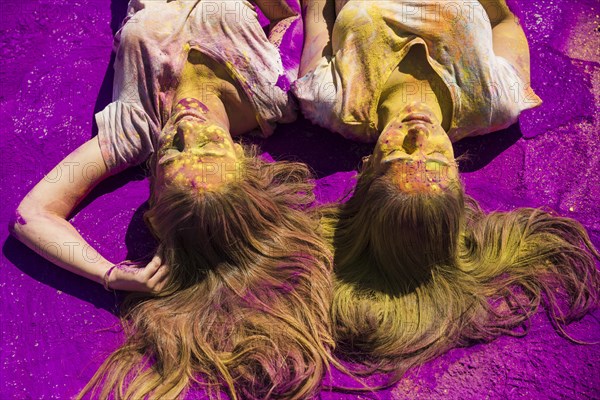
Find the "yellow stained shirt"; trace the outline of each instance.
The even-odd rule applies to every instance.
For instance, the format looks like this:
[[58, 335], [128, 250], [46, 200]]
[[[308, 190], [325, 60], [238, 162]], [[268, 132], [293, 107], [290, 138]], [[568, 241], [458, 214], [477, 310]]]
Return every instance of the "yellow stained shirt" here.
[[452, 119], [448, 134], [453, 142], [467, 136], [479, 135], [508, 127], [515, 122], [522, 111], [540, 105], [542, 100], [519, 77], [514, 67], [505, 59], [494, 54], [492, 43], [492, 29], [485, 11], [478, 1], [402, 1], [380, 0], [374, 1], [336, 0], [337, 15], [332, 34], [333, 57], [323, 57], [315, 69], [293, 84], [292, 89], [299, 101], [303, 114], [314, 123], [341, 134], [348, 139], [364, 142], [375, 142], [379, 135], [377, 128], [377, 110], [383, 86], [391, 74], [414, 44], [423, 44], [426, 49], [428, 62], [448, 88], [452, 99]]

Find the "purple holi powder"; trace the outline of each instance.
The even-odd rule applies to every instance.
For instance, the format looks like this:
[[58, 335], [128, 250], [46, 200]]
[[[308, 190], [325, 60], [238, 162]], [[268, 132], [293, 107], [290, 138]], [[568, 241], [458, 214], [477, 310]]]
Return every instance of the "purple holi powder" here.
[[13, 226], [16, 224], [22, 225], [26, 225], [27, 223], [18, 210], [16, 210], [13, 217], [10, 221], [10, 225]]
[[[597, 4], [593, 1], [541, 0], [510, 2], [520, 7], [518, 14], [531, 44], [532, 84], [545, 105], [521, 115], [521, 134], [532, 139], [517, 138], [511, 143], [509, 131], [465, 141], [474, 167], [462, 173], [467, 190], [488, 210], [507, 210], [519, 206], [548, 206], [564, 216], [575, 218], [587, 228], [595, 244], [600, 246], [600, 159], [597, 153], [599, 110], [593, 42]], [[3, 57], [0, 139], [3, 223], [21, 223], [13, 211], [36, 182], [74, 148], [90, 138], [93, 128], [92, 115], [110, 102], [112, 69], [109, 63], [112, 39], [111, 24], [118, 25], [126, 7], [103, 0], [101, 6], [79, 6], [73, 3], [45, 4], [27, 0], [3, 4], [1, 24], [7, 58]], [[113, 295], [104, 291], [101, 286], [49, 264], [5, 233], [0, 283], [2, 378], [0, 398], [74, 398], [110, 352], [123, 342], [122, 332], [106, 329], [118, 323]], [[542, 311], [533, 318], [530, 331], [525, 338], [503, 337], [491, 343], [457, 349], [408, 373], [407, 377], [394, 388], [377, 394], [360, 396], [323, 392], [321, 399], [427, 399], [596, 398], [600, 390], [597, 368], [600, 358], [600, 345], [577, 346], [556, 335]], [[71, 221], [83, 235], [108, 260], [138, 259], [152, 250], [152, 239], [141, 220], [150, 187], [138, 168], [101, 184]], [[264, 158], [307, 160], [318, 173], [317, 192], [319, 202], [333, 201], [351, 189], [359, 159], [364, 153], [357, 145], [345, 142], [320, 129], [301, 122], [281, 126], [273, 137], [263, 143]], [[599, 312], [567, 327], [576, 338], [591, 342], [599, 340]], [[357, 385], [334, 370], [334, 383], [342, 385]], [[287, 43], [296, 51], [301, 45], [301, 36]], [[192, 390], [188, 398], [207, 398]], [[494, 155], [480, 163], [480, 155]]]

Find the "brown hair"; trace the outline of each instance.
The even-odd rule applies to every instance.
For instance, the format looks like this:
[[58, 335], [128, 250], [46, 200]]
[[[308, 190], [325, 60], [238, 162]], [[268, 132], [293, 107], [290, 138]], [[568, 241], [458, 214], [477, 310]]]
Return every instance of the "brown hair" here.
[[318, 392], [321, 379], [328, 368], [333, 343], [330, 319], [332, 254], [319, 234], [319, 218], [315, 211], [305, 210], [314, 198], [310, 172], [304, 164], [288, 162], [267, 163], [256, 157], [255, 149], [244, 161], [242, 179], [227, 184], [218, 191], [192, 191], [187, 187], [173, 185], [160, 192], [146, 215], [160, 240], [158, 253], [172, 270], [166, 288], [156, 296], [142, 298], [132, 297], [123, 320], [127, 341], [107, 359], [81, 394], [101, 388], [100, 397], [139, 399], [149, 395], [153, 398], [176, 398], [193, 382], [207, 387], [211, 396], [223, 389], [233, 398], [256, 399], [290, 399], [309, 398]]
[[404, 193], [384, 175], [376, 175], [367, 167], [359, 177], [353, 196], [323, 221], [335, 249], [335, 284], [332, 311], [335, 337], [340, 354], [364, 365], [359, 370], [366, 374], [374, 371], [393, 372], [390, 383], [397, 381], [409, 367], [420, 364], [457, 346], [465, 346], [476, 341], [490, 341], [502, 334], [519, 336], [526, 333], [528, 320], [543, 303], [555, 328], [566, 337], [564, 325], [599, 305], [600, 277], [594, 261], [600, 258], [583, 227], [575, 220], [560, 217], [540, 209], [524, 208], [509, 212], [484, 213], [475, 200], [466, 196], [459, 181], [439, 194]]

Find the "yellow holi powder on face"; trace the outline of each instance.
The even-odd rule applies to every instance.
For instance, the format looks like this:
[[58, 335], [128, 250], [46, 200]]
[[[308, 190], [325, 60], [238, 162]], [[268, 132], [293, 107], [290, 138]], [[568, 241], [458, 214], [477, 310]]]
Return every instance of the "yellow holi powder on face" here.
[[214, 190], [217, 186], [214, 184], [204, 182], [200, 182], [202, 183], [198, 184], [198, 187], [203, 189], [206, 190]]
[[[166, 132], [161, 141], [161, 146], [158, 152], [159, 157], [166, 157], [159, 167], [163, 171], [164, 183], [168, 184], [169, 182], [199, 190], [208, 190], [217, 189], [223, 184], [240, 178], [238, 154], [228, 131], [220, 125], [201, 120], [185, 118]], [[178, 142], [176, 147], [174, 142], [176, 138]]]
[[386, 153], [390, 150], [390, 146], [387, 143], [382, 145], [381, 144], [380, 148], [382, 152]]
[[185, 184], [186, 182], [187, 181], [185, 176], [180, 172], [175, 176], [175, 177], [174, 181], [180, 184]]
[[180, 130], [185, 132], [188, 133], [189, 133], [191, 122], [187, 120], [183, 119], [185, 120], [180, 121], [177, 127], [177, 130], [180, 131]]
[[224, 184], [230, 182], [240, 179], [242, 175], [240, 166], [237, 162], [225, 161], [202, 162], [200, 157], [187, 156], [184, 160], [177, 159], [165, 167], [164, 183], [171, 182], [178, 185], [189, 187], [199, 190], [212, 190], [217, 189]]
[[163, 137], [163, 143], [172, 143], [173, 141], [173, 137], [176, 136], [172, 133], [169, 133]]
[[395, 150], [403, 150], [403, 144], [406, 133], [402, 131], [402, 125], [397, 126], [391, 126], [387, 127], [380, 137], [376, 145], [375, 152], [378, 152], [383, 155], [386, 155], [390, 153]]
[[395, 185], [402, 191], [411, 193], [416, 192], [440, 192], [451, 184], [453, 178], [446, 175], [440, 175], [438, 171], [427, 171], [425, 167], [425, 163], [419, 162], [412, 162], [408, 163], [404, 161], [391, 162], [388, 171], [384, 174]]
[[174, 170], [178, 170], [182, 168], [184, 164], [184, 161], [180, 158], [176, 158], [169, 167], [173, 169]]

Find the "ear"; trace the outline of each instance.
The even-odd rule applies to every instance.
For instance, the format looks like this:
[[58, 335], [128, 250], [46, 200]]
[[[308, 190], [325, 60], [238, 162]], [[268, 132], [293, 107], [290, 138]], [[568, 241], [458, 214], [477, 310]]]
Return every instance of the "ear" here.
[[234, 143], [234, 150], [237, 158], [239, 159], [243, 159], [245, 155], [245, 153], [243, 147], [238, 143]]

